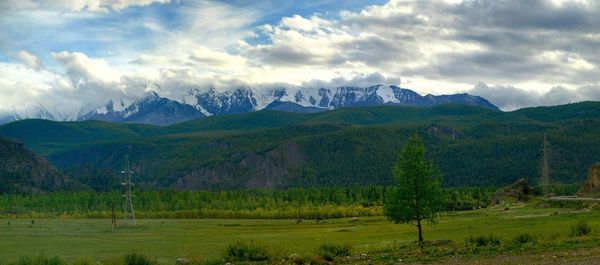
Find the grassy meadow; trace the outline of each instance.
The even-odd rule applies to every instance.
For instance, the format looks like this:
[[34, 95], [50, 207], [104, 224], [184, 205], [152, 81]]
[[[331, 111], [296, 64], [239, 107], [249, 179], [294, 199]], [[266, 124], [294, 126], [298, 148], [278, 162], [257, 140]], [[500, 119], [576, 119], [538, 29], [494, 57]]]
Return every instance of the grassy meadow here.
[[[293, 220], [171, 219], [140, 219], [135, 227], [120, 226], [113, 230], [109, 219], [48, 218], [44, 219], [0, 219], [0, 264], [15, 262], [21, 256], [43, 253], [50, 256], [59, 256], [69, 263], [83, 256], [102, 263], [131, 252], [142, 253], [161, 263], [172, 264], [178, 258], [201, 261], [222, 256], [227, 245], [240, 240], [260, 242], [268, 246], [283, 257], [296, 253], [301, 256], [314, 256], [318, 247], [324, 243], [351, 244], [353, 254], [383, 255], [382, 261], [404, 255], [393, 251], [394, 246], [401, 243], [409, 244], [416, 240], [416, 229], [413, 225], [389, 223], [384, 217], [362, 217], [357, 219], [349, 218], [320, 220], [305, 220], [298, 224]], [[527, 234], [539, 239], [536, 243], [508, 249], [518, 253], [521, 249], [530, 252], [600, 246], [600, 213], [583, 209], [533, 207], [525, 204], [513, 204], [505, 211], [505, 205], [477, 210], [445, 213], [434, 226], [426, 224], [424, 234], [426, 240], [451, 240], [450, 245], [463, 248], [468, 237], [493, 235], [507, 244], [520, 235]], [[591, 234], [583, 237], [572, 237], [570, 227], [582, 220], [587, 221], [593, 230]], [[475, 255], [494, 255], [500, 252], [492, 250]]]

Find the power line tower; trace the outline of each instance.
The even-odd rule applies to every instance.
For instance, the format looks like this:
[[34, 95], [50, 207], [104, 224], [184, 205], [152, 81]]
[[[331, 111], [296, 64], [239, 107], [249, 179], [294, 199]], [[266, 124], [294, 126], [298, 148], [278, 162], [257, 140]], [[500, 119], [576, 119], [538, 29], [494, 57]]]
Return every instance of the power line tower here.
[[544, 196], [547, 197], [549, 196], [549, 184], [550, 180], [549, 175], [549, 151], [550, 153], [549, 147], [549, 143], [547, 139], [547, 135], [545, 133], [544, 135], [544, 139], [542, 149], [543, 154], [542, 157], [542, 167], [541, 178], [540, 183], [543, 189]]
[[302, 222], [301, 216], [302, 218], [301, 211], [302, 204], [304, 200], [304, 188], [300, 188], [298, 191], [297, 197], [298, 201], [297, 210], [297, 224], [298, 224]]
[[125, 194], [121, 196], [125, 198], [124, 209], [124, 220], [125, 224], [135, 225], [135, 216], [133, 206], [132, 197], [134, 197], [132, 194], [132, 189], [134, 184], [131, 180], [131, 174], [135, 172], [130, 170], [129, 160], [127, 155], [126, 157], [125, 166], [125, 170], [120, 172], [126, 176], [126, 180], [122, 184], [125, 189]]
[[114, 202], [111, 203], [112, 212], [112, 216], [111, 223], [113, 226], [113, 231], [115, 230], [117, 225], [116, 223], [116, 219], [115, 206]]

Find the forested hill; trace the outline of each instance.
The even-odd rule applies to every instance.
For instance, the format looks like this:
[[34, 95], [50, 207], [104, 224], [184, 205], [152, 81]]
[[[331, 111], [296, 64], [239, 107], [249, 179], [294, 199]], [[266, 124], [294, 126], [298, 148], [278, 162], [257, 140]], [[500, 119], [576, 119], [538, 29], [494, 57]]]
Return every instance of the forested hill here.
[[143, 185], [184, 189], [263, 188], [277, 188], [300, 186], [385, 184], [392, 181], [391, 170], [397, 154], [407, 137], [416, 132], [424, 137], [429, 155], [444, 173], [443, 184], [447, 186], [504, 185], [524, 176], [535, 184], [538, 175], [542, 138], [547, 133], [551, 148], [552, 181], [568, 183], [582, 181], [588, 166], [600, 159], [600, 102], [584, 102], [560, 106], [523, 109], [511, 112], [503, 112], [465, 105], [444, 105], [429, 107], [409, 107], [387, 106], [336, 109], [328, 112], [299, 114], [264, 110], [250, 113], [205, 118], [164, 127], [91, 121], [81, 122], [53, 122], [41, 120], [24, 120], [0, 126], [0, 136], [18, 139], [35, 151], [43, 155], [74, 178], [95, 188], [119, 187], [116, 172], [122, 168], [124, 155], [128, 154], [137, 173], [136, 181]]
[[0, 138], [0, 193], [5, 192], [33, 192], [49, 190], [56, 190], [65, 187], [68, 183], [67, 179], [53, 166], [43, 158], [29, 151], [20, 143]]

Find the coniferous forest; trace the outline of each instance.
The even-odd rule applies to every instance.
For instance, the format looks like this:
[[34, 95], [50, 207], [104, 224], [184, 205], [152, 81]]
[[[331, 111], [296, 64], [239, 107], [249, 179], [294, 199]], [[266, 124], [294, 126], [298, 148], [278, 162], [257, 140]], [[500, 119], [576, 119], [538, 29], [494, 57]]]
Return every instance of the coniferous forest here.
[[[304, 114], [264, 111], [228, 116], [212, 117], [164, 127], [91, 121], [83, 122], [55, 122], [40, 120], [26, 120], [0, 126], [0, 136], [15, 139], [50, 161], [71, 181], [63, 186], [104, 191], [119, 189], [126, 155], [130, 159], [134, 173], [134, 182], [141, 188], [170, 188], [179, 190], [284, 189], [303, 187], [388, 185], [392, 182], [391, 170], [397, 154], [410, 135], [416, 132], [422, 137], [427, 148], [427, 154], [443, 172], [442, 183], [443, 187], [496, 186], [507, 185], [520, 178], [526, 178], [532, 185], [538, 181], [541, 164], [541, 145], [545, 134], [550, 144], [551, 182], [559, 184], [581, 183], [585, 178], [586, 171], [600, 155], [600, 117], [598, 103], [585, 102], [560, 106], [523, 109], [511, 112], [502, 112], [470, 106], [446, 105], [422, 108], [385, 106], [341, 109], [317, 114]], [[16, 191], [21, 183], [12, 183]]]

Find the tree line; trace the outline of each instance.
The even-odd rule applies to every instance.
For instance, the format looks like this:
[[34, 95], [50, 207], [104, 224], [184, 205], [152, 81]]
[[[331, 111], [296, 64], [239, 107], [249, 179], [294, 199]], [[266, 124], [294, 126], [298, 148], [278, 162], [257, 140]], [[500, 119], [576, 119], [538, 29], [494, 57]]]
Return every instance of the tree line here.
[[[145, 190], [135, 190], [134, 207], [136, 212], [151, 218], [173, 217], [178, 218], [212, 218], [240, 216], [263, 218], [296, 218], [298, 214], [298, 206], [304, 218], [322, 218], [373, 215], [381, 215], [383, 202], [389, 186], [369, 186], [302, 188], [261, 190], [185, 191], [168, 189], [160, 190], [153, 189]], [[83, 191], [67, 191], [47, 193], [13, 194], [0, 194], [0, 213], [4, 216], [27, 216], [33, 214], [43, 217], [62, 216], [87, 217], [110, 217], [113, 203], [119, 213], [122, 208], [123, 199], [121, 190], [100, 191], [87, 190]], [[447, 198], [444, 208], [450, 211], [472, 209], [487, 206], [496, 188], [468, 187], [470, 188], [452, 188], [444, 189], [444, 194]]]

